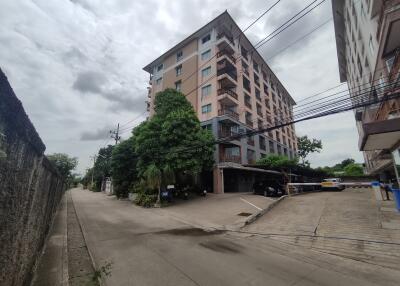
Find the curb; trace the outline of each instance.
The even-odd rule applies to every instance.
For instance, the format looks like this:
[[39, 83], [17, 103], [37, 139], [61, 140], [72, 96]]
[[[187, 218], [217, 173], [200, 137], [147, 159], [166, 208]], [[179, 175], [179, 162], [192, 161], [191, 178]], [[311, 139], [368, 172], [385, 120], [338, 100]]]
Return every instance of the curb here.
[[[94, 259], [94, 257], [91, 251], [87, 242], [88, 241], [86, 231], [84, 226], [82, 223], [78, 214], [78, 212], [73, 201], [72, 193], [70, 193], [71, 199], [72, 199], [72, 203], [74, 206], [75, 211], [78, 222], [82, 232], [83, 238], [91, 260], [92, 262], [93, 267], [95, 271], [98, 269]], [[103, 281], [102, 277], [98, 277], [98, 281], [100, 286], [107, 286], [107, 284]], [[72, 191], [72, 189], [68, 190], [71, 191]]]
[[259, 218], [265, 214], [269, 211], [273, 209], [273, 208], [287, 197], [289, 196], [285, 195], [283, 196], [282, 196], [278, 199], [270, 204], [270, 205], [256, 213], [248, 217], [242, 224], [239, 228], [240, 229], [254, 222]]

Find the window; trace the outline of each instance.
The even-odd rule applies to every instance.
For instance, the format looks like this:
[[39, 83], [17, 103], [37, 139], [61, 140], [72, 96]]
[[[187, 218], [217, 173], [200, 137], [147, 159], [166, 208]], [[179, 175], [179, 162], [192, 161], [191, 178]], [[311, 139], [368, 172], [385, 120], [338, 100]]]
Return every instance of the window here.
[[156, 81], [156, 85], [160, 85], [162, 81], [162, 77], [158, 78]]
[[248, 52], [242, 45], [241, 49], [241, 53], [244, 59], [245, 58], [247, 61], [248, 59]]
[[204, 52], [201, 54], [201, 60], [206, 60], [210, 58], [211, 54], [211, 50], [208, 50]]
[[211, 71], [211, 66], [208, 67], [202, 70], [202, 78], [204, 78], [210, 75]]
[[372, 36], [370, 36], [369, 43], [369, 47], [371, 54], [374, 52], [374, 48], [373, 43]]
[[202, 112], [203, 114], [211, 112], [211, 104], [207, 104], [207, 105], [202, 106]]
[[211, 36], [212, 35], [208, 34], [202, 38], [202, 44], [204, 44], [208, 42], [209, 40], [210, 42]]
[[256, 87], [255, 90], [255, 95], [258, 100], [261, 101], [261, 97], [260, 92]]
[[176, 83], [175, 81], [175, 88], [177, 91], [181, 91], [181, 87], [182, 83], [181, 81], [177, 81]]
[[182, 74], [182, 65], [180, 65], [175, 68], [176, 72], [176, 76], [178, 76]]
[[180, 51], [176, 54], [176, 58], [177, 62], [181, 60], [182, 60], [183, 56], [183, 51]]
[[211, 84], [203, 87], [202, 86], [201, 94], [202, 98], [211, 94], [211, 90], [212, 88]]
[[157, 68], [157, 72], [161, 71], [163, 68], [163, 64], [160, 64]]
[[258, 72], [259, 71], [259, 67], [257, 63], [255, 62], [253, 62], [253, 69]]
[[204, 129], [210, 131], [212, 131], [212, 124], [208, 124], [201, 127]]

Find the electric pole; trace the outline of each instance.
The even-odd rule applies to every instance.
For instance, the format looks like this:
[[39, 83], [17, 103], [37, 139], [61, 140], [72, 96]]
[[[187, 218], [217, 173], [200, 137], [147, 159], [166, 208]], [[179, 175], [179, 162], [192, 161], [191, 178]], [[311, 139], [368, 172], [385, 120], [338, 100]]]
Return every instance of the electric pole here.
[[117, 129], [114, 131], [110, 130], [111, 138], [115, 139], [115, 145], [117, 145], [119, 140], [122, 138], [119, 135], [119, 124], [118, 122]]
[[93, 165], [91, 177], [91, 186], [93, 189], [94, 174], [94, 169], [97, 156], [95, 155], [90, 157], [92, 160], [93, 158]]

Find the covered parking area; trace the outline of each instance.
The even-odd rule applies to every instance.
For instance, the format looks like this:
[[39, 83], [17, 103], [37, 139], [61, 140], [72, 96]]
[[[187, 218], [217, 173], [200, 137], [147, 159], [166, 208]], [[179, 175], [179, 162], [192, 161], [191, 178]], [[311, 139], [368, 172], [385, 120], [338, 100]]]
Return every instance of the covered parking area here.
[[282, 173], [275, 171], [271, 170], [267, 170], [251, 167], [244, 166], [236, 164], [232, 164], [226, 163], [218, 166], [218, 172], [220, 176], [222, 190], [221, 193], [242, 192], [252, 192], [254, 182], [258, 180], [263, 180], [273, 176], [276, 177], [281, 177]]

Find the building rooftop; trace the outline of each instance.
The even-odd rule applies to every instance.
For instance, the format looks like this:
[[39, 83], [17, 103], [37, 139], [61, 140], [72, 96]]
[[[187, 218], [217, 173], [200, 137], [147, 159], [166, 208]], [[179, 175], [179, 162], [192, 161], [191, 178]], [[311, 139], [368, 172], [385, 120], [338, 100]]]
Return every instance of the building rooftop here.
[[162, 63], [164, 59], [173, 54], [180, 49], [195, 39], [201, 36], [217, 24], [225, 23], [230, 22], [231, 24], [232, 34], [237, 38], [238, 36], [242, 37], [241, 40], [247, 41], [249, 45], [251, 45], [256, 56], [261, 59], [268, 70], [274, 77], [279, 84], [280, 88], [284, 90], [287, 95], [292, 102], [292, 106], [296, 104], [295, 100], [294, 100], [275, 74], [268, 65], [264, 59], [258, 51], [254, 47], [250, 41], [237, 24], [228, 12], [225, 9], [225, 11], [203, 26], [190, 35], [182, 41], [177, 44], [165, 52], [157, 58], [143, 68], [143, 70], [151, 74], [153, 72], [152, 68]]

